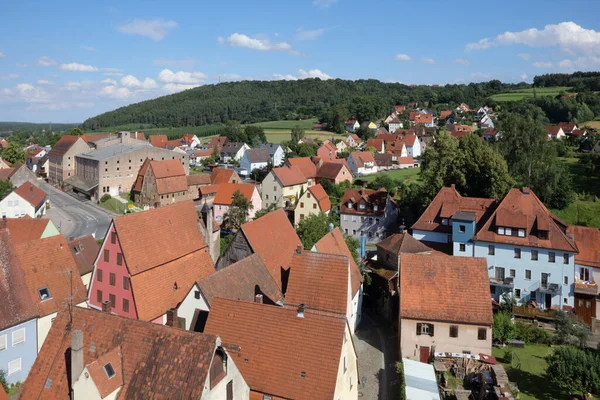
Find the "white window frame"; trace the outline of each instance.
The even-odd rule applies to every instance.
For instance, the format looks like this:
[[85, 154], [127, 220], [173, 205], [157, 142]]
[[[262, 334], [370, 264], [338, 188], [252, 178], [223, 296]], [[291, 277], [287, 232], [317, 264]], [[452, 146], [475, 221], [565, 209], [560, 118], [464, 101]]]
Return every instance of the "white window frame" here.
[[508, 227], [506, 227], [505, 230], [505, 235], [510, 236], [512, 235], [512, 228]]
[[[26, 339], [26, 332], [25, 328], [19, 328], [21, 329], [14, 330], [12, 333], [12, 345], [13, 347], [19, 344], [24, 343], [25, 343]], [[17, 342], [15, 341], [16, 335], [17, 332], [21, 332], [22, 330], [22, 340]]]
[[504, 235], [505, 233], [505, 228], [503, 227], [498, 227], [497, 231], [498, 235]]
[[7, 339], [8, 341], [7, 336], [6, 334], [2, 334], [4, 335], [0, 335], [0, 343], [4, 343], [3, 347], [0, 347], [0, 352], [1, 352], [7, 349], [8, 346]]
[[[8, 376], [11, 376], [18, 373], [22, 371], [22, 360], [21, 358], [17, 358], [17, 359], [10, 361], [8, 364], [7, 370]], [[13, 364], [18, 363], [18, 369], [14, 369], [16, 368]], [[11, 372], [11, 364], [13, 365], [12, 370]]]
[[519, 229], [518, 232], [518, 237], [525, 237], [525, 229]]

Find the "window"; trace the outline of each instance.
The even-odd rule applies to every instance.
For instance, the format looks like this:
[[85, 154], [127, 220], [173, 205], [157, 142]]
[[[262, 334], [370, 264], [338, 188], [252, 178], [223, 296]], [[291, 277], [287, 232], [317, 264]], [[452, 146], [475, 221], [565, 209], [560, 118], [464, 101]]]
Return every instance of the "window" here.
[[12, 345], [13, 347], [21, 343], [25, 343], [25, 328], [21, 328], [12, 332]]
[[530, 300], [532, 301], [536, 301], [536, 293], [537, 292], [533, 291], [531, 292], [530, 293]]
[[110, 304], [112, 308], [115, 308], [116, 304], [116, 296], [113, 294], [109, 294], [109, 298]]
[[488, 245], [488, 255], [495, 255], [495, 245]]
[[227, 384], [226, 389], [226, 400], [233, 400], [233, 381], [229, 381]]
[[555, 262], [555, 253], [553, 252], [549, 252], [548, 255], [548, 262], [553, 263]]
[[499, 235], [503, 235], [505, 234], [505, 230], [504, 227], [498, 227], [497, 232]]
[[276, 191], [277, 189], [277, 187], [275, 186], [273, 186], [273, 190]]
[[525, 237], [525, 229], [518, 229], [518, 236], [521, 237]]
[[129, 284], [129, 278], [127, 277], [123, 277], [123, 289], [125, 290], [129, 290], [130, 285]]
[[8, 376], [10, 376], [15, 374], [21, 371], [22, 367], [21, 358], [8, 362]]
[[512, 236], [512, 228], [510, 228], [506, 227], [505, 230], [505, 235], [510, 236]]
[[515, 289], [514, 292], [515, 298], [520, 299], [521, 297], [521, 290], [519, 289]]
[[546, 231], [539, 231], [539, 235], [538, 233], [539, 238], [543, 240], [547, 240], [548, 238], [548, 233], [550, 232]]
[[267, 200], [269, 199], [269, 195], [267, 194], [265, 195]]
[[495, 270], [495, 278], [502, 280], [506, 279], [505, 278], [505, 268], [503, 267], [496, 267]]
[[346, 356], [344, 356], [343, 361], [343, 367], [344, 369], [343, 370], [345, 374], [347, 370], [347, 363]]
[[317, 209], [317, 204], [315, 203], [313, 203], [313, 209]]
[[359, 205], [359, 209], [364, 210], [365, 208], [365, 204], [364, 203]]
[[227, 374], [227, 357], [224, 351], [220, 348], [215, 351], [215, 353], [212, 364], [210, 366], [209, 376], [210, 378], [210, 387], [212, 388], [222, 380]]
[[113, 378], [116, 374], [114, 369], [111, 363], [106, 363], [103, 368], [105, 373], [108, 378], [109, 379]]
[[568, 276], [564, 276], [564, 285], [568, 285], [569, 283], [569, 281]]
[[111, 243], [114, 244], [116, 243], [116, 234], [115, 232], [111, 232]]
[[118, 266], [122, 266], [122, 261], [123, 257], [121, 253], [117, 253], [117, 260], [116, 258], [117, 264]]
[[525, 270], [525, 279], [527, 280], [531, 280], [531, 270]]
[[116, 277], [115, 273], [109, 273], [109, 283], [111, 286], [115, 286], [116, 284]]
[[98, 282], [102, 282], [103, 280], [103, 271], [99, 269], [97, 271], [97, 280]]
[[7, 335], [5, 334], [0, 336], [0, 352], [6, 349], [7, 347]]
[[124, 312], [129, 312], [129, 300], [127, 299], [123, 299], [122, 306]]
[[452, 338], [457, 338], [458, 336], [458, 329], [459, 329], [458, 325], [450, 325], [449, 330], [449, 336]]
[[352, 375], [351, 377], [350, 375], [349, 379], [350, 389], [352, 389], [353, 385]]
[[448, 219], [444, 218], [442, 218], [442, 225], [448, 225]]
[[487, 338], [487, 329], [485, 328], [478, 328], [478, 340], [486, 340]]
[[45, 301], [46, 300], [51, 299], [51, 295], [48, 288], [46, 287], [45, 287], [38, 290], [41, 301]]
[[263, 400], [272, 400], [272, 396], [268, 395], [263, 395]]
[[590, 271], [588, 268], [580, 267], [579, 274], [579, 279], [582, 281], [590, 282]]
[[464, 225], [459, 225], [459, 231], [464, 233], [465, 231], [466, 233], [466, 226]]
[[563, 264], [569, 264], [569, 255], [568, 253], [564, 253], [563, 256]]
[[531, 250], [531, 260], [537, 261], [538, 259], [538, 250]]
[[510, 269], [509, 272], [509, 276], [514, 278], [516, 275], [516, 270], [514, 269]]
[[307, 194], [307, 198], [310, 199], [311, 197], [310, 192], [305, 193]]
[[417, 335], [425, 335], [434, 336], [434, 326], [433, 324], [423, 323], [417, 323]]
[[491, 295], [495, 295], [496, 293], [496, 286], [494, 286], [490, 285], [490, 291]]
[[109, 262], [109, 250], [104, 250], [104, 260], [105, 262]]
[[103, 295], [101, 290], [97, 290], [97, 302], [101, 304], [103, 300]]
[[459, 251], [461, 252], [465, 252], [466, 250], [466, 245], [464, 243], [460, 243], [459, 246]]
[[304, 218], [304, 214], [300, 214], [300, 220], [303, 220]]
[[519, 248], [515, 248], [514, 251], [514, 258], [519, 259], [521, 258], [521, 249]]

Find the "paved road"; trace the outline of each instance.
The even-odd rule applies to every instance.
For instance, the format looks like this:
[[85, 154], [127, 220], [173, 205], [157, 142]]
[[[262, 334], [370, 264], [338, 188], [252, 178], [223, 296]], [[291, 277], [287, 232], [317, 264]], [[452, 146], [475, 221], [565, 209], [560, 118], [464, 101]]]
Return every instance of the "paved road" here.
[[96, 207], [88, 200], [83, 200], [72, 195], [65, 193], [42, 181], [40, 181], [40, 188], [47, 193], [50, 204], [50, 208], [47, 212], [46, 216], [52, 220], [61, 233], [67, 237], [79, 237], [84, 235], [93, 234], [97, 238], [103, 238], [105, 234], [112, 217], [109, 212]]

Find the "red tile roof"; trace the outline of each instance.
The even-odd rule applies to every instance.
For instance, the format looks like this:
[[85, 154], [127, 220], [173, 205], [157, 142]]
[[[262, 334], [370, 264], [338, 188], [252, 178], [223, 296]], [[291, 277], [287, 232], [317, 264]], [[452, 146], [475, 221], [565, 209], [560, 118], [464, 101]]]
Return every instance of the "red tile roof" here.
[[231, 351], [231, 356], [252, 391], [271, 394], [279, 398], [298, 399], [333, 399], [334, 395], [342, 351], [344, 333], [347, 325], [345, 318], [306, 310], [303, 318], [298, 318], [296, 309], [217, 298], [213, 302], [206, 327], [205, 332], [220, 336], [224, 343], [239, 345], [239, 351]]
[[586, 134], [586, 131], [582, 129], [575, 129], [571, 131], [571, 134], [575, 136], [582, 136]]
[[288, 270], [291, 259], [297, 247], [302, 245], [301, 241], [283, 209], [278, 209], [263, 216], [253, 221], [245, 223], [240, 227], [243, 233], [254, 253], [259, 255], [272, 276], [279, 286], [281, 285], [281, 269]]
[[354, 296], [360, 288], [363, 281], [363, 277], [361, 271], [356, 263], [352, 254], [349, 249], [339, 228], [336, 228], [321, 238], [314, 246], [315, 250], [321, 253], [335, 254], [345, 256], [350, 260], [350, 276], [351, 280], [352, 296]]
[[150, 142], [152, 146], [161, 148], [165, 147], [168, 140], [167, 136], [165, 135], [153, 135], [149, 136], [149, 142]]
[[[64, 310], [69, 303], [74, 305], [84, 302], [87, 298], [87, 292], [82, 282], [76, 262], [63, 235], [58, 235], [51, 237], [22, 243], [15, 246], [17, 256], [25, 277], [31, 300], [37, 307], [40, 316], [45, 316], [58, 311]], [[48, 288], [51, 298], [42, 300], [40, 296], [39, 289]]]
[[572, 122], [559, 122], [558, 126], [562, 128], [565, 132], [571, 132], [577, 127], [576, 123]]
[[300, 157], [296, 158], [289, 158], [286, 163], [290, 166], [295, 166], [299, 168], [306, 179], [316, 178], [317, 173], [317, 167], [309, 157]]
[[420, 114], [415, 117], [415, 124], [431, 124], [433, 121], [433, 115], [429, 114]]
[[215, 185], [207, 185], [200, 187], [200, 194], [204, 196], [210, 194], [216, 194], [217, 190], [218, 192], [219, 185], [217, 184]]
[[377, 138], [379, 139], [368, 139], [367, 142], [366, 146], [369, 147], [374, 147], [377, 151], [381, 151], [384, 147], [384, 143], [383, 139]]
[[285, 167], [273, 168], [272, 172], [277, 179], [283, 187], [305, 184], [307, 181], [307, 179], [300, 168], [296, 166], [283, 166]]
[[53, 147], [49, 153], [49, 155], [54, 156], [58, 156], [62, 157], [75, 143], [81, 136], [67, 135], [63, 135]]
[[236, 183], [232, 181], [238, 179], [239, 182], [239, 177], [236, 172], [232, 169], [214, 168], [211, 172], [211, 184], [232, 183]]
[[8, 218], [4, 220], [0, 220], [0, 229], [7, 228], [10, 232], [12, 241], [15, 245], [33, 240], [40, 239], [48, 224], [51, 223], [50, 219], [44, 218], [34, 218], [27, 217], [23, 218]]
[[[198, 399], [202, 397], [210, 366], [216, 347], [216, 336], [175, 329], [161, 325], [118, 316], [90, 309], [75, 307], [70, 325], [68, 312], [60, 313], [54, 322], [47, 338], [21, 390], [21, 398], [26, 399], [36, 398], [47, 399], [70, 399], [69, 375], [70, 371], [70, 360], [65, 355], [71, 347], [71, 331], [80, 330], [83, 334], [83, 357], [84, 365], [89, 365], [99, 359], [116, 360], [116, 351], [121, 353], [121, 367], [119, 371], [122, 375], [124, 385], [116, 399], [149, 398]], [[103, 390], [108, 388], [103, 384]]]
[[84, 275], [93, 271], [95, 259], [98, 254], [100, 247], [92, 235], [87, 235], [69, 241], [68, 245], [78, 266], [80, 275]]
[[218, 185], [218, 188], [213, 203], [223, 205], [231, 205], [233, 198], [234, 193], [239, 190], [242, 195], [251, 203], [253, 194], [256, 190], [256, 186], [252, 184], [245, 184], [223, 183]]
[[227, 141], [227, 137], [223, 136], [219, 136], [219, 137], [212, 137], [208, 145], [209, 148], [220, 147], [224, 146]]
[[96, 141], [104, 139], [109, 138], [117, 137], [117, 134], [84, 134], [80, 137], [87, 143], [95, 143]]
[[150, 161], [150, 168], [156, 179], [156, 189], [158, 194], [164, 194], [187, 191], [187, 180], [185, 171], [182, 164], [179, 160], [164, 160], [160, 161]]
[[13, 191], [19, 196], [30, 204], [36, 209], [42, 205], [46, 200], [46, 194], [40, 189], [31, 183], [32, 182], [27, 181]]
[[393, 106], [395, 110], [396, 111], [402, 113], [400, 112], [404, 112], [405, 108], [405, 106], [403, 105], [397, 105]]
[[414, 134], [405, 134], [401, 139], [401, 140], [406, 146], [407, 147], [413, 147], [417, 138], [418, 137]]
[[418, 115], [420, 115], [421, 114], [417, 111], [411, 111], [409, 114], [409, 121], [414, 122]]
[[398, 255], [402, 253], [420, 253], [427, 252], [431, 253], [432, 249], [427, 246], [416, 239], [411, 235], [407, 233], [399, 233], [391, 235], [377, 244], [377, 247]]
[[482, 136], [491, 136], [495, 137], [497, 134], [497, 129], [495, 128], [488, 128], [482, 132]]
[[326, 179], [335, 180], [340, 173], [342, 169], [346, 168], [348, 176], [351, 176], [351, 172], [345, 164], [340, 162], [332, 162], [328, 161], [321, 165], [318, 169], [316, 177], [322, 179]]
[[350, 135], [357, 145], [359, 145], [363, 142], [362, 141], [358, 135], [353, 133], [354, 134], [350, 134]]
[[397, 140], [399, 137], [398, 135], [389, 133], [378, 133], [376, 136], [377, 139], [379, 139], [383, 140], [386, 144], [387, 145]]
[[[365, 189], [346, 189], [340, 203], [340, 213], [345, 214], [367, 215], [374, 216], [383, 216], [387, 200], [389, 194], [384, 188], [377, 191]], [[365, 209], [359, 209], [359, 204], [365, 204]], [[349, 209], [348, 202], [352, 202], [353, 207]], [[377, 205], [377, 211], [373, 208]]]
[[325, 191], [321, 184], [316, 184], [318, 185], [313, 185], [308, 188], [308, 190], [313, 196], [319, 205], [321, 212], [328, 212], [331, 208], [331, 203], [330, 199], [328, 195]]
[[211, 175], [207, 174], [191, 174], [186, 177], [187, 183], [188, 186], [203, 185], [207, 185], [211, 184]]
[[401, 255], [400, 266], [400, 318], [472, 324], [491, 326], [493, 322], [492, 308], [490, 299], [487, 263], [486, 258], [470, 257], [460, 257], [435, 254], [414, 254], [406, 253]]
[[353, 152], [349, 155], [354, 159], [354, 162], [359, 168], [364, 166], [366, 162], [367, 163], [370, 162], [374, 163], [374, 159], [372, 153], [368, 151], [363, 151], [365, 152]]
[[147, 170], [148, 170], [150, 163], [150, 159], [146, 158], [140, 168], [137, 175], [136, 179], [134, 183], [133, 190], [135, 192], [141, 192], [143, 185], [143, 179]]
[[450, 116], [452, 115], [453, 111], [451, 110], [444, 110], [440, 111], [440, 119], [446, 119]]
[[575, 263], [580, 265], [591, 266], [596, 268], [600, 268], [600, 229], [591, 227], [577, 226], [569, 226], [567, 229], [567, 234], [572, 235], [579, 251], [579, 253], [575, 255]]
[[556, 136], [559, 132], [560, 132], [561, 128], [560, 126], [545, 126], [545, 128], [548, 133], [548, 134]]
[[[86, 366], [93, 381], [102, 399], [106, 397], [124, 384], [122, 364], [122, 351], [120, 346], [118, 346], [104, 354]], [[103, 367], [109, 363], [111, 364], [115, 372], [114, 376], [109, 378]], [[77, 379], [78, 377], [72, 378]]]

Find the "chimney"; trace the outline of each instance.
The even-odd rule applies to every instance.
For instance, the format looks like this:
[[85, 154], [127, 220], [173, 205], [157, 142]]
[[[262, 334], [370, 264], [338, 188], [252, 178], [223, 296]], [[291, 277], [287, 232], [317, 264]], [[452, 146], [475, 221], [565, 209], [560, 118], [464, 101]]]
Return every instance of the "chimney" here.
[[403, 234], [405, 232], [405, 228], [407, 228], [403, 225], [400, 225], [399, 229], [399, 233]]
[[530, 189], [527, 187], [523, 187], [522, 189], [522, 193], [525, 195], [529, 195], [530, 193]]
[[104, 312], [111, 313], [112, 309], [111, 304], [109, 300], [106, 300], [102, 302], [102, 311]]
[[300, 304], [298, 307], [297, 313], [297, 317], [300, 318], [304, 318], [305, 309], [305, 305], [304, 304]]
[[263, 295], [261, 294], [256, 294], [255, 297], [255, 303], [263, 303]]
[[81, 330], [75, 330], [72, 332], [71, 339], [71, 387], [75, 383], [83, 371], [84, 367], [83, 340], [83, 334]]
[[300, 256], [301, 255], [303, 250], [303, 246], [302, 245], [298, 245], [296, 249], [296, 255]]
[[450, 187], [453, 189], [455, 189], [455, 184], [451, 184]]
[[177, 323], [178, 317], [176, 308], [169, 308], [167, 311], [166, 315], [167, 321], [166, 320], [166, 325], [172, 327], [177, 327]]

